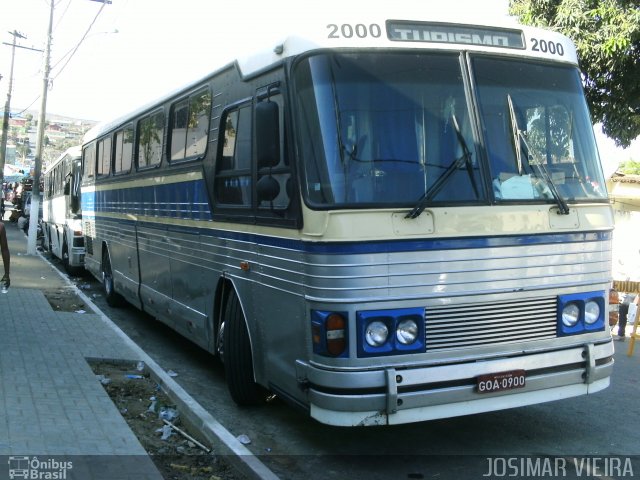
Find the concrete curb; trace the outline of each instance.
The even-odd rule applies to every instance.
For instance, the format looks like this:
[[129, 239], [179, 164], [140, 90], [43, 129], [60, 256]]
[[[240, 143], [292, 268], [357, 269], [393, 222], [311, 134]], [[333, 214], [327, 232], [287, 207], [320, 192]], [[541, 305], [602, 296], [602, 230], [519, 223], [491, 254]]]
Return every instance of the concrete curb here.
[[[278, 476], [265, 465], [191, 396], [171, 377], [140, 347], [131, 339], [79, 289], [71, 282], [67, 276], [54, 267], [54, 269], [84, 302], [89, 305], [103, 322], [108, 326], [139, 356], [139, 360], [144, 362], [154, 380], [161, 385], [176, 404], [186, 421], [206, 438], [213, 446], [217, 448], [216, 452], [225, 456], [232, 466], [249, 479], [262, 480], [279, 480]], [[45, 257], [38, 252], [43, 261], [50, 263]]]

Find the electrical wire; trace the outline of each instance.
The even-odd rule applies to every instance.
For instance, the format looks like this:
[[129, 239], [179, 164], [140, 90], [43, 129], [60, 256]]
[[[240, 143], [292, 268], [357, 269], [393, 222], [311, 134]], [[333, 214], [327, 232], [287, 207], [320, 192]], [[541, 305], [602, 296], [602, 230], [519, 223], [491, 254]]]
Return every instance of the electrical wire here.
[[106, 4], [107, 3], [102, 3], [100, 8], [93, 20], [80, 40], [73, 50], [69, 53], [62, 57], [62, 59], [51, 68], [56, 68], [57, 66], [64, 57], [68, 56], [67, 60], [60, 69], [55, 75], [50, 77], [52, 81], [59, 76], [68, 64], [84, 41], [103, 10]]

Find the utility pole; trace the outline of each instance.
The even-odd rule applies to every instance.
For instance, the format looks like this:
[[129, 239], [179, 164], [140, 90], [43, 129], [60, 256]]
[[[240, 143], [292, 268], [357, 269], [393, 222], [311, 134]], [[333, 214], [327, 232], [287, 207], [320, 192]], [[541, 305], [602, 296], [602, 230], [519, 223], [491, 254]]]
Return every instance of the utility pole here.
[[[27, 255], [36, 255], [37, 251], [36, 247], [37, 241], [37, 229], [39, 218], [39, 210], [41, 201], [40, 196], [40, 181], [42, 166], [42, 158], [44, 147], [44, 137], [46, 117], [46, 111], [47, 95], [49, 86], [50, 62], [54, 9], [55, 4], [54, 0], [50, 0], [50, 12], [46, 44], [44, 57], [43, 78], [43, 85], [41, 97], [41, 105], [38, 120], [35, 160], [34, 176], [33, 181], [28, 234], [27, 251]], [[110, 4], [112, 0], [92, 0], [103, 4], [100, 9], [99, 14], [106, 4]]]
[[10, 113], [10, 108], [12, 89], [14, 65], [16, 42], [16, 38], [26, 39], [27, 37], [15, 30], [8, 33], [13, 36], [11, 64], [10, 71], [7, 98], [5, 105], [3, 120], [2, 133], [0, 143], [0, 185], [4, 179], [4, 168], [6, 160], [6, 152], [8, 132]]
[[49, 83], [50, 63], [50, 58], [52, 35], [54, 8], [54, 0], [50, 0], [50, 12], [46, 45], [45, 47], [43, 75], [43, 85], [41, 97], [41, 104], [38, 121], [35, 160], [34, 176], [33, 180], [30, 213], [30, 218], [28, 234], [27, 251], [27, 255], [36, 255], [37, 226], [39, 218], [40, 196], [40, 180], [42, 165], [42, 160], [46, 115], [46, 106]]

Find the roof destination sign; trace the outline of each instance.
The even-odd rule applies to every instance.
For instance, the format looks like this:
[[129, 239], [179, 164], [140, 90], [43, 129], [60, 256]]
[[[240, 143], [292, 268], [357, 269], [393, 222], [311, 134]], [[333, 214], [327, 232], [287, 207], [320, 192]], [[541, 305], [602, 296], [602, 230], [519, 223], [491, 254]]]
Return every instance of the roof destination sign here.
[[386, 22], [388, 40], [395, 41], [440, 43], [465, 44], [494, 47], [520, 49], [524, 48], [523, 34], [520, 30], [494, 28], [488, 27], [444, 24], [433, 22], [411, 22], [390, 20]]

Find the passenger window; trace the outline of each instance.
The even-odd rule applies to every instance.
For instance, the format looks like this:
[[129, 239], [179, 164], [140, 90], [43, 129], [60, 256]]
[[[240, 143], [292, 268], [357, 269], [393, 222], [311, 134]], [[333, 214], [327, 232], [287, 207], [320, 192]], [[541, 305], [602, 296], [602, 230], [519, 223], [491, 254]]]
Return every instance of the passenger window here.
[[138, 160], [138, 167], [143, 168], [157, 165], [161, 163], [162, 145], [164, 134], [165, 117], [164, 112], [160, 111], [140, 120], [138, 127], [139, 131], [137, 156]]
[[129, 125], [122, 130], [116, 133], [115, 148], [115, 156], [114, 171], [116, 174], [121, 173], [127, 173], [130, 171], [132, 163], [133, 145], [133, 129], [132, 125]]
[[83, 172], [85, 178], [91, 178], [95, 177], [96, 162], [96, 158], [95, 153], [96, 153], [95, 142], [85, 148], [83, 151]]
[[111, 154], [112, 150], [111, 147], [112, 145], [111, 138], [106, 138], [103, 140], [98, 142], [98, 151], [97, 174], [99, 176], [104, 176], [109, 175], [110, 171], [111, 163]]
[[207, 90], [203, 90], [192, 95], [188, 98], [175, 103], [172, 107], [171, 142], [170, 160], [175, 161], [202, 156], [206, 150], [209, 126], [209, 121], [211, 106], [211, 93]]

